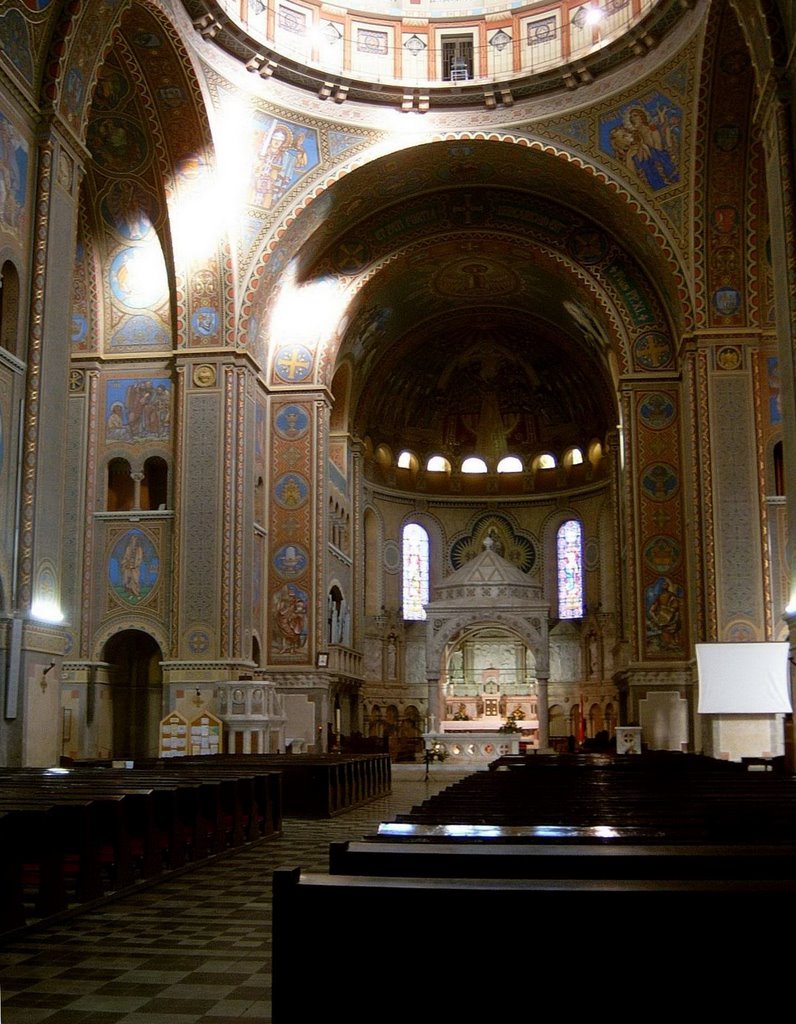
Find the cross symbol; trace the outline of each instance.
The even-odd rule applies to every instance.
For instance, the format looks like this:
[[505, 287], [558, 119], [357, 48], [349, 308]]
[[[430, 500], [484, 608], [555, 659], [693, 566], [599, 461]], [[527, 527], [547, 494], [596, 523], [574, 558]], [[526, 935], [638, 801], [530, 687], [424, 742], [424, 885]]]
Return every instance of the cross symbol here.
[[279, 356], [277, 360], [277, 367], [280, 375], [290, 380], [299, 379], [307, 375], [311, 367], [311, 362], [303, 351], [298, 348], [294, 348], [288, 355], [287, 351], [284, 355]]
[[650, 334], [637, 342], [637, 351], [640, 357], [644, 358], [652, 365], [661, 366], [669, 360], [670, 356], [670, 346], [666, 340], [655, 334]]
[[457, 214], [463, 214], [465, 224], [472, 224], [472, 213], [483, 213], [483, 205], [474, 204], [472, 195], [466, 195], [464, 198], [464, 205], [461, 205], [452, 207], [453, 212]]

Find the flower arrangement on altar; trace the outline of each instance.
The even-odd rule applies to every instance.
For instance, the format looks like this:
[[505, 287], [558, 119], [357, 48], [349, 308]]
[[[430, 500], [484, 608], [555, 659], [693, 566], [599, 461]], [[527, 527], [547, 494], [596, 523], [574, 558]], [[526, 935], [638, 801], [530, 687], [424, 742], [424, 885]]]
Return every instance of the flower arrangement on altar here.
[[426, 757], [428, 762], [443, 762], [448, 756], [447, 750], [444, 744], [439, 741], [434, 741], [431, 745], [426, 748]]
[[519, 725], [517, 724], [518, 720], [522, 718], [522, 710], [517, 708], [507, 716], [505, 723], [498, 729], [498, 732], [503, 733], [515, 733], [521, 731]]

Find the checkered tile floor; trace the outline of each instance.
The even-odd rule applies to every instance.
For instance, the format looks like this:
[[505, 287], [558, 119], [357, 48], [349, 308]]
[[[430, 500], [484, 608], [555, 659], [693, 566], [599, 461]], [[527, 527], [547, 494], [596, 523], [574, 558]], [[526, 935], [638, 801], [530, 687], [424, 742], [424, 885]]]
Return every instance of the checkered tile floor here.
[[329, 842], [363, 837], [462, 777], [461, 771], [433, 766], [426, 780], [423, 766], [394, 765], [392, 794], [330, 821], [284, 820], [281, 838], [262, 841], [117, 899], [72, 912], [55, 921], [19, 932], [0, 942], [0, 1024], [204, 1024], [218, 1024], [250, 1018], [264, 1024], [271, 1021], [271, 873], [277, 866], [296, 865], [307, 871], [327, 871]]

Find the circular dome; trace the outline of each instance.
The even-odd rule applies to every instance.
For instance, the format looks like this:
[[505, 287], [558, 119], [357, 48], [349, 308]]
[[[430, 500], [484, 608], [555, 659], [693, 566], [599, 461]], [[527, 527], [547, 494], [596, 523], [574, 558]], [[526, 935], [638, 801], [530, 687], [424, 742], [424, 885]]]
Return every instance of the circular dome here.
[[318, 0], [214, 0], [184, 0], [198, 31], [244, 62], [248, 70], [264, 77], [276, 77], [340, 104], [348, 100], [399, 106], [402, 110], [424, 112], [432, 107], [457, 107], [477, 104], [492, 108], [512, 105], [516, 100], [554, 89], [573, 89], [653, 48], [688, 9], [680, 0], [554, 0], [516, 4], [508, 0], [484, 0], [476, 6], [466, 0], [357, 0], [332, 6]]

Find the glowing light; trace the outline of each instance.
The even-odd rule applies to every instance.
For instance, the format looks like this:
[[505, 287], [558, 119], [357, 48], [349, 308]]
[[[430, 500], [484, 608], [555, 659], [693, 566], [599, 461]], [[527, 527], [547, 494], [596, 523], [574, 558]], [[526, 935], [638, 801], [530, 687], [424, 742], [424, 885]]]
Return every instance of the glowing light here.
[[329, 276], [299, 285], [296, 280], [296, 268], [294, 263], [289, 265], [283, 276], [283, 282], [270, 319], [270, 335], [279, 346], [292, 345], [301, 345], [313, 350], [334, 336], [347, 308], [349, 298], [344, 284], [336, 278]]
[[110, 269], [110, 279], [111, 287], [117, 299], [130, 308], [138, 309], [155, 307], [165, 300], [168, 292], [168, 282], [165, 262], [158, 237], [154, 234], [135, 246], [124, 249], [113, 260]]
[[601, 7], [597, 6], [588, 6], [585, 11], [584, 21], [587, 26], [595, 26], [603, 19], [604, 13]]
[[221, 239], [234, 236], [248, 197], [248, 179], [254, 156], [253, 147], [254, 134], [252, 113], [244, 100], [228, 96], [221, 105], [217, 122], [214, 126], [215, 170], [210, 158], [201, 152], [180, 162], [172, 182], [173, 199], [170, 206], [174, 251], [178, 266], [183, 267], [206, 259], [216, 252]]
[[485, 461], [478, 457], [469, 457], [463, 461], [461, 468], [462, 473], [472, 474], [485, 473], [488, 471]]
[[497, 473], [507, 473], [522, 472], [523, 468], [521, 460], [515, 456], [505, 456], [499, 463], [497, 467]]
[[33, 601], [31, 608], [31, 616], [40, 621], [55, 624], [61, 623], [64, 619], [64, 615], [60, 608], [59, 604], [53, 599], [39, 598]]

